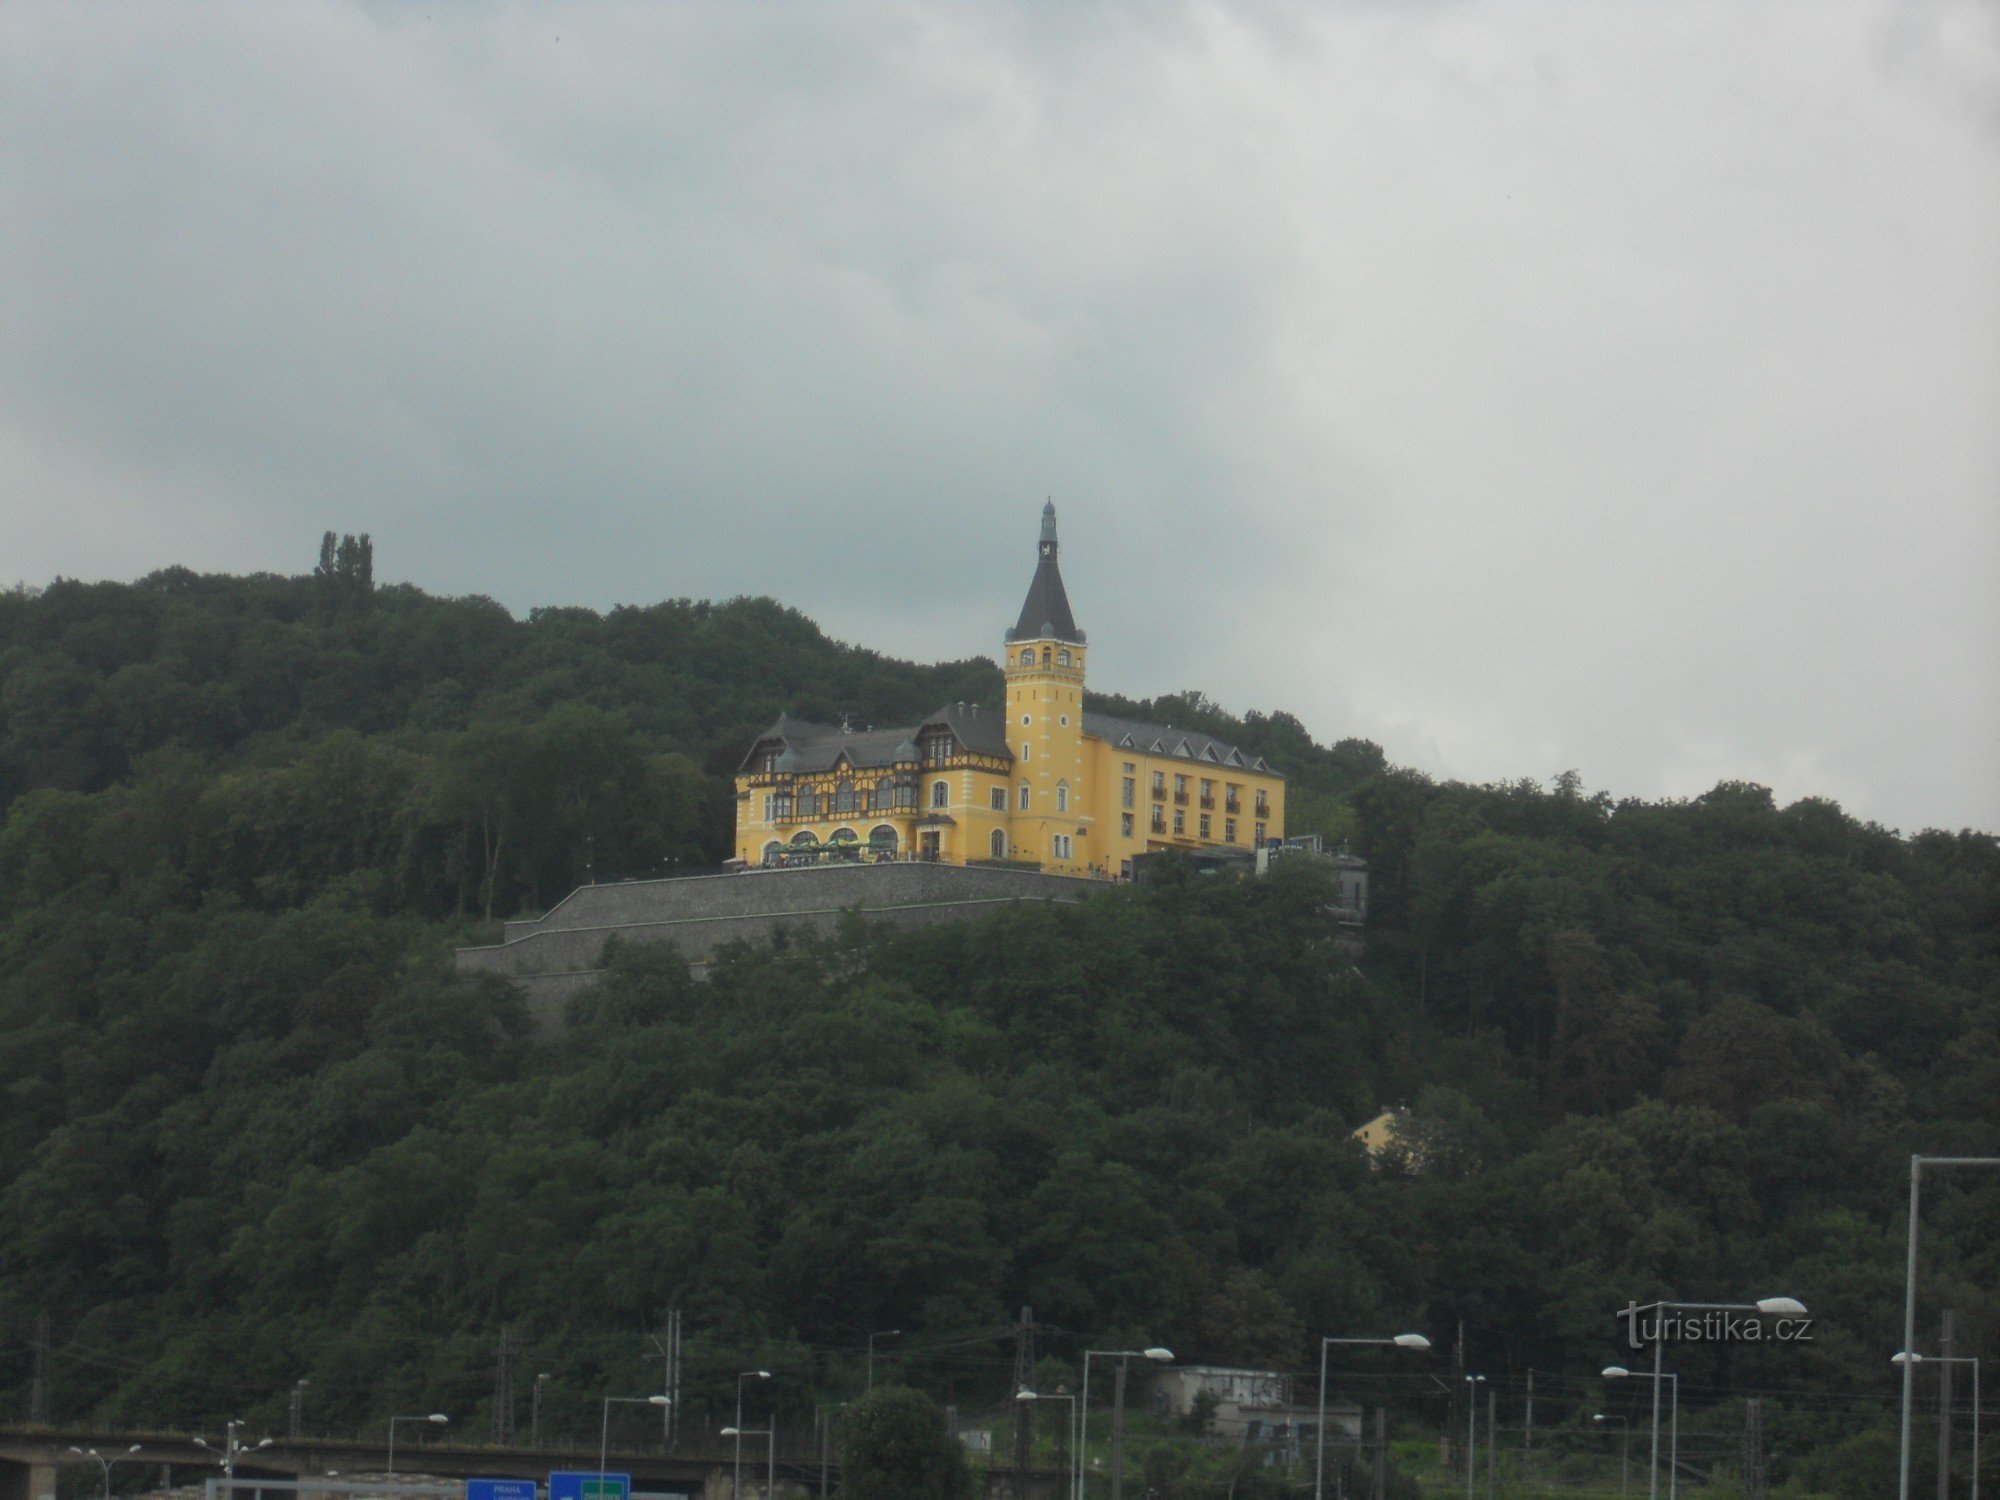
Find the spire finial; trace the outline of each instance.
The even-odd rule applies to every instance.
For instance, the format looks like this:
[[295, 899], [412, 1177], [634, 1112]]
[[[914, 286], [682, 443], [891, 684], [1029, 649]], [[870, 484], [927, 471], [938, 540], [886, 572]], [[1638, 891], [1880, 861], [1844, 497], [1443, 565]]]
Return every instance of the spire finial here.
[[1057, 537], [1055, 509], [1051, 498], [1045, 504], [1042, 519], [1040, 541], [1045, 548], [1056, 543]]

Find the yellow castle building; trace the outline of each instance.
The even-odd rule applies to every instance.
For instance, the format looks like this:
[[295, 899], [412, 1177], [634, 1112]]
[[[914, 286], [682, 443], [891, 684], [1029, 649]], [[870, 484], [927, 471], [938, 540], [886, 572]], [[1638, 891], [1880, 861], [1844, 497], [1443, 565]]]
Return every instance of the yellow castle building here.
[[1284, 778], [1262, 759], [1199, 733], [1087, 712], [1085, 699], [1086, 637], [1076, 626], [1060, 573], [1053, 503], [1044, 508], [1035, 573], [1018, 620], [1005, 636], [1003, 706], [947, 705], [914, 727], [860, 732], [782, 717], [753, 744], [737, 775], [736, 857], [751, 867], [903, 858], [951, 863], [1024, 862], [1054, 873], [1130, 879], [1134, 858], [1165, 849], [1249, 854], [1284, 837]]

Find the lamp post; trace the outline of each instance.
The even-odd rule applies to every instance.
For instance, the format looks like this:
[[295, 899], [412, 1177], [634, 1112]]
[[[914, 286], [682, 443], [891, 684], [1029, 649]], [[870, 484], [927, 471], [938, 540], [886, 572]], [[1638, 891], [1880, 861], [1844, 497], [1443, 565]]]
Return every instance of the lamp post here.
[[1605, 1368], [1601, 1373], [1606, 1379], [1635, 1378], [1653, 1381], [1654, 1440], [1651, 1481], [1654, 1493], [1657, 1493], [1657, 1412], [1660, 1386], [1662, 1382], [1670, 1383], [1672, 1391], [1669, 1456], [1669, 1499], [1677, 1495], [1677, 1468], [1678, 1375], [1672, 1372], [1652, 1371], [1634, 1371], [1622, 1366], [1613, 1365]]
[[1390, 1346], [1422, 1352], [1431, 1348], [1430, 1341], [1421, 1334], [1405, 1333], [1386, 1338], [1347, 1338], [1323, 1337], [1320, 1342], [1318, 1414], [1314, 1500], [1323, 1500], [1326, 1408], [1327, 1356], [1329, 1347], [1335, 1345], [1365, 1345]]
[[139, 1452], [141, 1445], [135, 1443], [129, 1446], [125, 1453], [108, 1458], [100, 1454], [96, 1448], [84, 1449], [71, 1445], [69, 1451], [88, 1458], [98, 1463], [102, 1471], [103, 1479], [102, 1494], [105, 1500], [109, 1500], [111, 1491], [110, 1476], [111, 1465]]
[[1468, 1434], [1466, 1456], [1466, 1500], [1473, 1500], [1476, 1445], [1477, 1385], [1486, 1381], [1486, 1376], [1479, 1374], [1469, 1374], [1464, 1377], [1468, 1387]]
[[1898, 1353], [1892, 1357], [1892, 1363], [1903, 1366], [1906, 1377], [1912, 1365], [1919, 1363], [1954, 1364], [1969, 1364], [1972, 1370], [1971, 1485], [1970, 1500], [1978, 1500], [1980, 1459], [1979, 1422], [1979, 1359], [1975, 1356], [1925, 1356], [1920, 1354]]
[[310, 1383], [309, 1379], [300, 1378], [295, 1383], [290, 1396], [290, 1404], [288, 1430], [288, 1439], [296, 1441], [302, 1436], [302, 1409], [304, 1392]]
[[741, 1500], [742, 1429], [743, 1391], [744, 1382], [749, 1379], [770, 1380], [771, 1376], [768, 1370], [759, 1369], [740, 1373], [736, 1383], [736, 1422], [733, 1430], [725, 1435], [734, 1435], [734, 1457], [731, 1500]]
[[539, 1417], [543, 1386], [550, 1378], [549, 1373], [538, 1373], [533, 1383], [531, 1393], [531, 1447], [539, 1447]]
[[1621, 1452], [1621, 1498], [1629, 1494], [1629, 1448], [1630, 1426], [1629, 1418], [1622, 1416], [1608, 1416], [1602, 1413], [1593, 1414], [1593, 1421], [1599, 1423], [1615, 1421], [1621, 1425], [1623, 1440]]
[[765, 1429], [749, 1429], [733, 1427], [723, 1429], [721, 1435], [735, 1437], [739, 1448], [743, 1436], [767, 1436], [767, 1487], [764, 1500], [772, 1500], [775, 1495], [775, 1420], [773, 1416]]
[[[1959, 1157], [1925, 1156], [1913, 1154], [1910, 1160], [1910, 1177], [1906, 1265], [1905, 1312], [1902, 1348], [1908, 1352], [1915, 1343], [1915, 1306], [1919, 1229], [1920, 1185], [1922, 1169], [1926, 1166], [1947, 1167], [2000, 1167], [2000, 1157]], [[1914, 1362], [1904, 1362], [1901, 1404], [1898, 1500], [1910, 1500], [1912, 1401]]]
[[597, 1474], [600, 1500], [604, 1491], [608, 1454], [608, 1422], [610, 1409], [613, 1404], [640, 1404], [659, 1407], [670, 1406], [670, 1398], [662, 1394], [633, 1398], [609, 1396], [603, 1397], [599, 1462]]
[[395, 1436], [396, 1424], [404, 1422], [422, 1422], [439, 1425], [447, 1425], [450, 1419], [444, 1414], [435, 1412], [425, 1415], [411, 1415], [393, 1416], [389, 1419], [387, 1461], [387, 1476], [392, 1479], [394, 1475], [395, 1447]]
[[870, 1333], [867, 1338], [866, 1381], [865, 1389], [872, 1390], [873, 1367], [873, 1358], [876, 1338], [900, 1336], [902, 1331], [898, 1328]]
[[[1070, 1410], [1068, 1417], [1072, 1448], [1076, 1447], [1076, 1423], [1078, 1410], [1076, 1397], [1065, 1393], [1042, 1394], [1024, 1386], [1016, 1395], [1016, 1400], [1022, 1402], [1051, 1401], [1069, 1402]], [[1072, 1472], [1072, 1494], [1075, 1495], [1074, 1476]]]
[[225, 1472], [225, 1477], [233, 1483], [235, 1465], [242, 1453], [251, 1452], [271, 1445], [272, 1439], [267, 1437], [252, 1445], [241, 1443], [236, 1436], [236, 1429], [244, 1424], [238, 1420], [230, 1420], [225, 1425], [225, 1441], [220, 1454], [201, 1437], [193, 1438], [194, 1445], [214, 1454]]
[[[1076, 1464], [1078, 1500], [1083, 1497], [1084, 1447], [1088, 1432], [1088, 1410], [1090, 1375], [1090, 1360], [1095, 1357], [1117, 1358], [1122, 1361], [1134, 1357], [1144, 1358], [1159, 1363], [1171, 1363], [1174, 1357], [1172, 1351], [1158, 1345], [1140, 1349], [1106, 1350], [1086, 1350], [1084, 1360], [1084, 1373], [1079, 1425], [1082, 1438], [1078, 1445]], [[1114, 1448], [1114, 1464], [1120, 1454]], [[1117, 1409], [1122, 1413], [1122, 1406]]]
[[[1642, 1305], [1630, 1302], [1618, 1315], [1632, 1319], [1627, 1333], [1636, 1348], [1640, 1314], [1645, 1312], [1688, 1311], [1755, 1312], [1761, 1315], [1793, 1318], [1806, 1316], [1808, 1310], [1797, 1299], [1785, 1296], [1763, 1298], [1751, 1303], [1727, 1303], [1660, 1301]], [[1649, 1500], [1658, 1500], [1658, 1478], [1660, 1381], [1664, 1378], [1662, 1371], [1664, 1328], [1656, 1329], [1652, 1378], [1654, 1382], [1651, 1407], [1651, 1440], [1649, 1482]], [[1677, 1467], [1670, 1472], [1669, 1496], [1676, 1494]], [[1675, 1389], [1677, 1412], [1677, 1383]]]
[[832, 1444], [833, 1411], [847, 1407], [849, 1402], [816, 1403], [814, 1409], [815, 1433], [817, 1437], [820, 1461], [820, 1493], [822, 1497], [827, 1496], [829, 1485], [830, 1451]]

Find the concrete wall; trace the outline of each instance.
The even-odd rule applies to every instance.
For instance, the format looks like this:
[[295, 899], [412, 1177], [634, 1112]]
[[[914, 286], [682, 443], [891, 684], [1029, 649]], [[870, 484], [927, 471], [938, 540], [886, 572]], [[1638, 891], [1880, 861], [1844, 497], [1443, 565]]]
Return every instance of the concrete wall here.
[[628, 940], [673, 942], [693, 963], [705, 960], [722, 944], [741, 939], [760, 940], [781, 927], [831, 930], [844, 910], [858, 910], [873, 920], [903, 927], [976, 917], [1023, 900], [1076, 901], [1106, 883], [1027, 870], [910, 862], [770, 870], [580, 887], [540, 919], [506, 922], [502, 944], [457, 950], [457, 971], [534, 978], [529, 999], [559, 1009], [597, 970], [605, 943], [613, 934]]

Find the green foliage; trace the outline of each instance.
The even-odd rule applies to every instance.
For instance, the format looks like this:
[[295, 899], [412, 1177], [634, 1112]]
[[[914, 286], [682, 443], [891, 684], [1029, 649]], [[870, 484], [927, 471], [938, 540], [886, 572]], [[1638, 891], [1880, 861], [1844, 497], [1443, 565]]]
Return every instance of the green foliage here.
[[842, 1471], [842, 1494], [845, 1500], [969, 1500], [975, 1487], [962, 1447], [948, 1432], [944, 1411], [926, 1395], [909, 1387], [879, 1385], [849, 1406], [836, 1428]]
[[[728, 1412], [734, 1371], [767, 1366], [788, 1427], [858, 1385], [855, 1353], [871, 1330], [904, 1329], [889, 1360], [960, 1402], [1006, 1403], [1012, 1366], [992, 1338], [1026, 1304], [1044, 1325], [1039, 1389], [1076, 1388], [1082, 1348], [1165, 1342], [1184, 1360], [1310, 1370], [1321, 1332], [1466, 1326], [1468, 1358], [1491, 1370], [1535, 1368], [1552, 1423], [1606, 1360], [1615, 1307], [1656, 1296], [1792, 1292], [1823, 1318], [1810, 1347], [1680, 1351], [1686, 1391], [1814, 1388], [1839, 1407], [1770, 1408], [1774, 1464], [1826, 1489], [1874, 1469], [1866, 1431], [1888, 1393], [1881, 1354], [1900, 1334], [1900, 1180], [1908, 1152], [2000, 1149], [2000, 845], [1983, 833], [1890, 835], [1817, 800], [1780, 808], [1762, 789], [1729, 784], [1689, 803], [1614, 803], [1577, 783], [1452, 786], [1386, 766], [1372, 745], [1314, 746], [1286, 714], [1231, 720], [1199, 695], [1121, 706], [1237, 739], [1291, 771], [1294, 805], [1372, 862], [1374, 919], [1360, 956], [1332, 921], [1325, 871], [1291, 860], [1260, 881], [1187, 879], [902, 933], [850, 922], [835, 938], [731, 949], [697, 982], [672, 952], [625, 945], [557, 1042], [538, 1043], [510, 990], [454, 980], [447, 955], [491, 919], [558, 900], [579, 879], [707, 864], [725, 848], [735, 757], [777, 710], [886, 723], [999, 691], [989, 663], [916, 668], [836, 646], [768, 600], [531, 615], [371, 584], [360, 539], [313, 579], [211, 579], [171, 570], [130, 586], [64, 583], [0, 601], [0, 1401], [24, 1402], [34, 1312], [55, 1321], [57, 1412], [153, 1422], [283, 1418], [284, 1391], [306, 1374], [319, 1427], [438, 1407], [479, 1423], [502, 1324], [551, 1372], [544, 1425], [574, 1436], [596, 1423], [592, 1391], [652, 1388], [643, 1335], [670, 1304], [686, 1314], [690, 1421]], [[1955, 1306], [1967, 1353], [2000, 1329], [1999, 1185], [1967, 1176], [1926, 1201], [1926, 1307]], [[1178, 1436], [1130, 1455], [1159, 1494], [1259, 1494], [1282, 1474]], [[1407, 1111], [1404, 1146], [1371, 1165], [1348, 1132], [1388, 1107]], [[1414, 1379], [1399, 1395], [1413, 1426], [1445, 1415]]]

